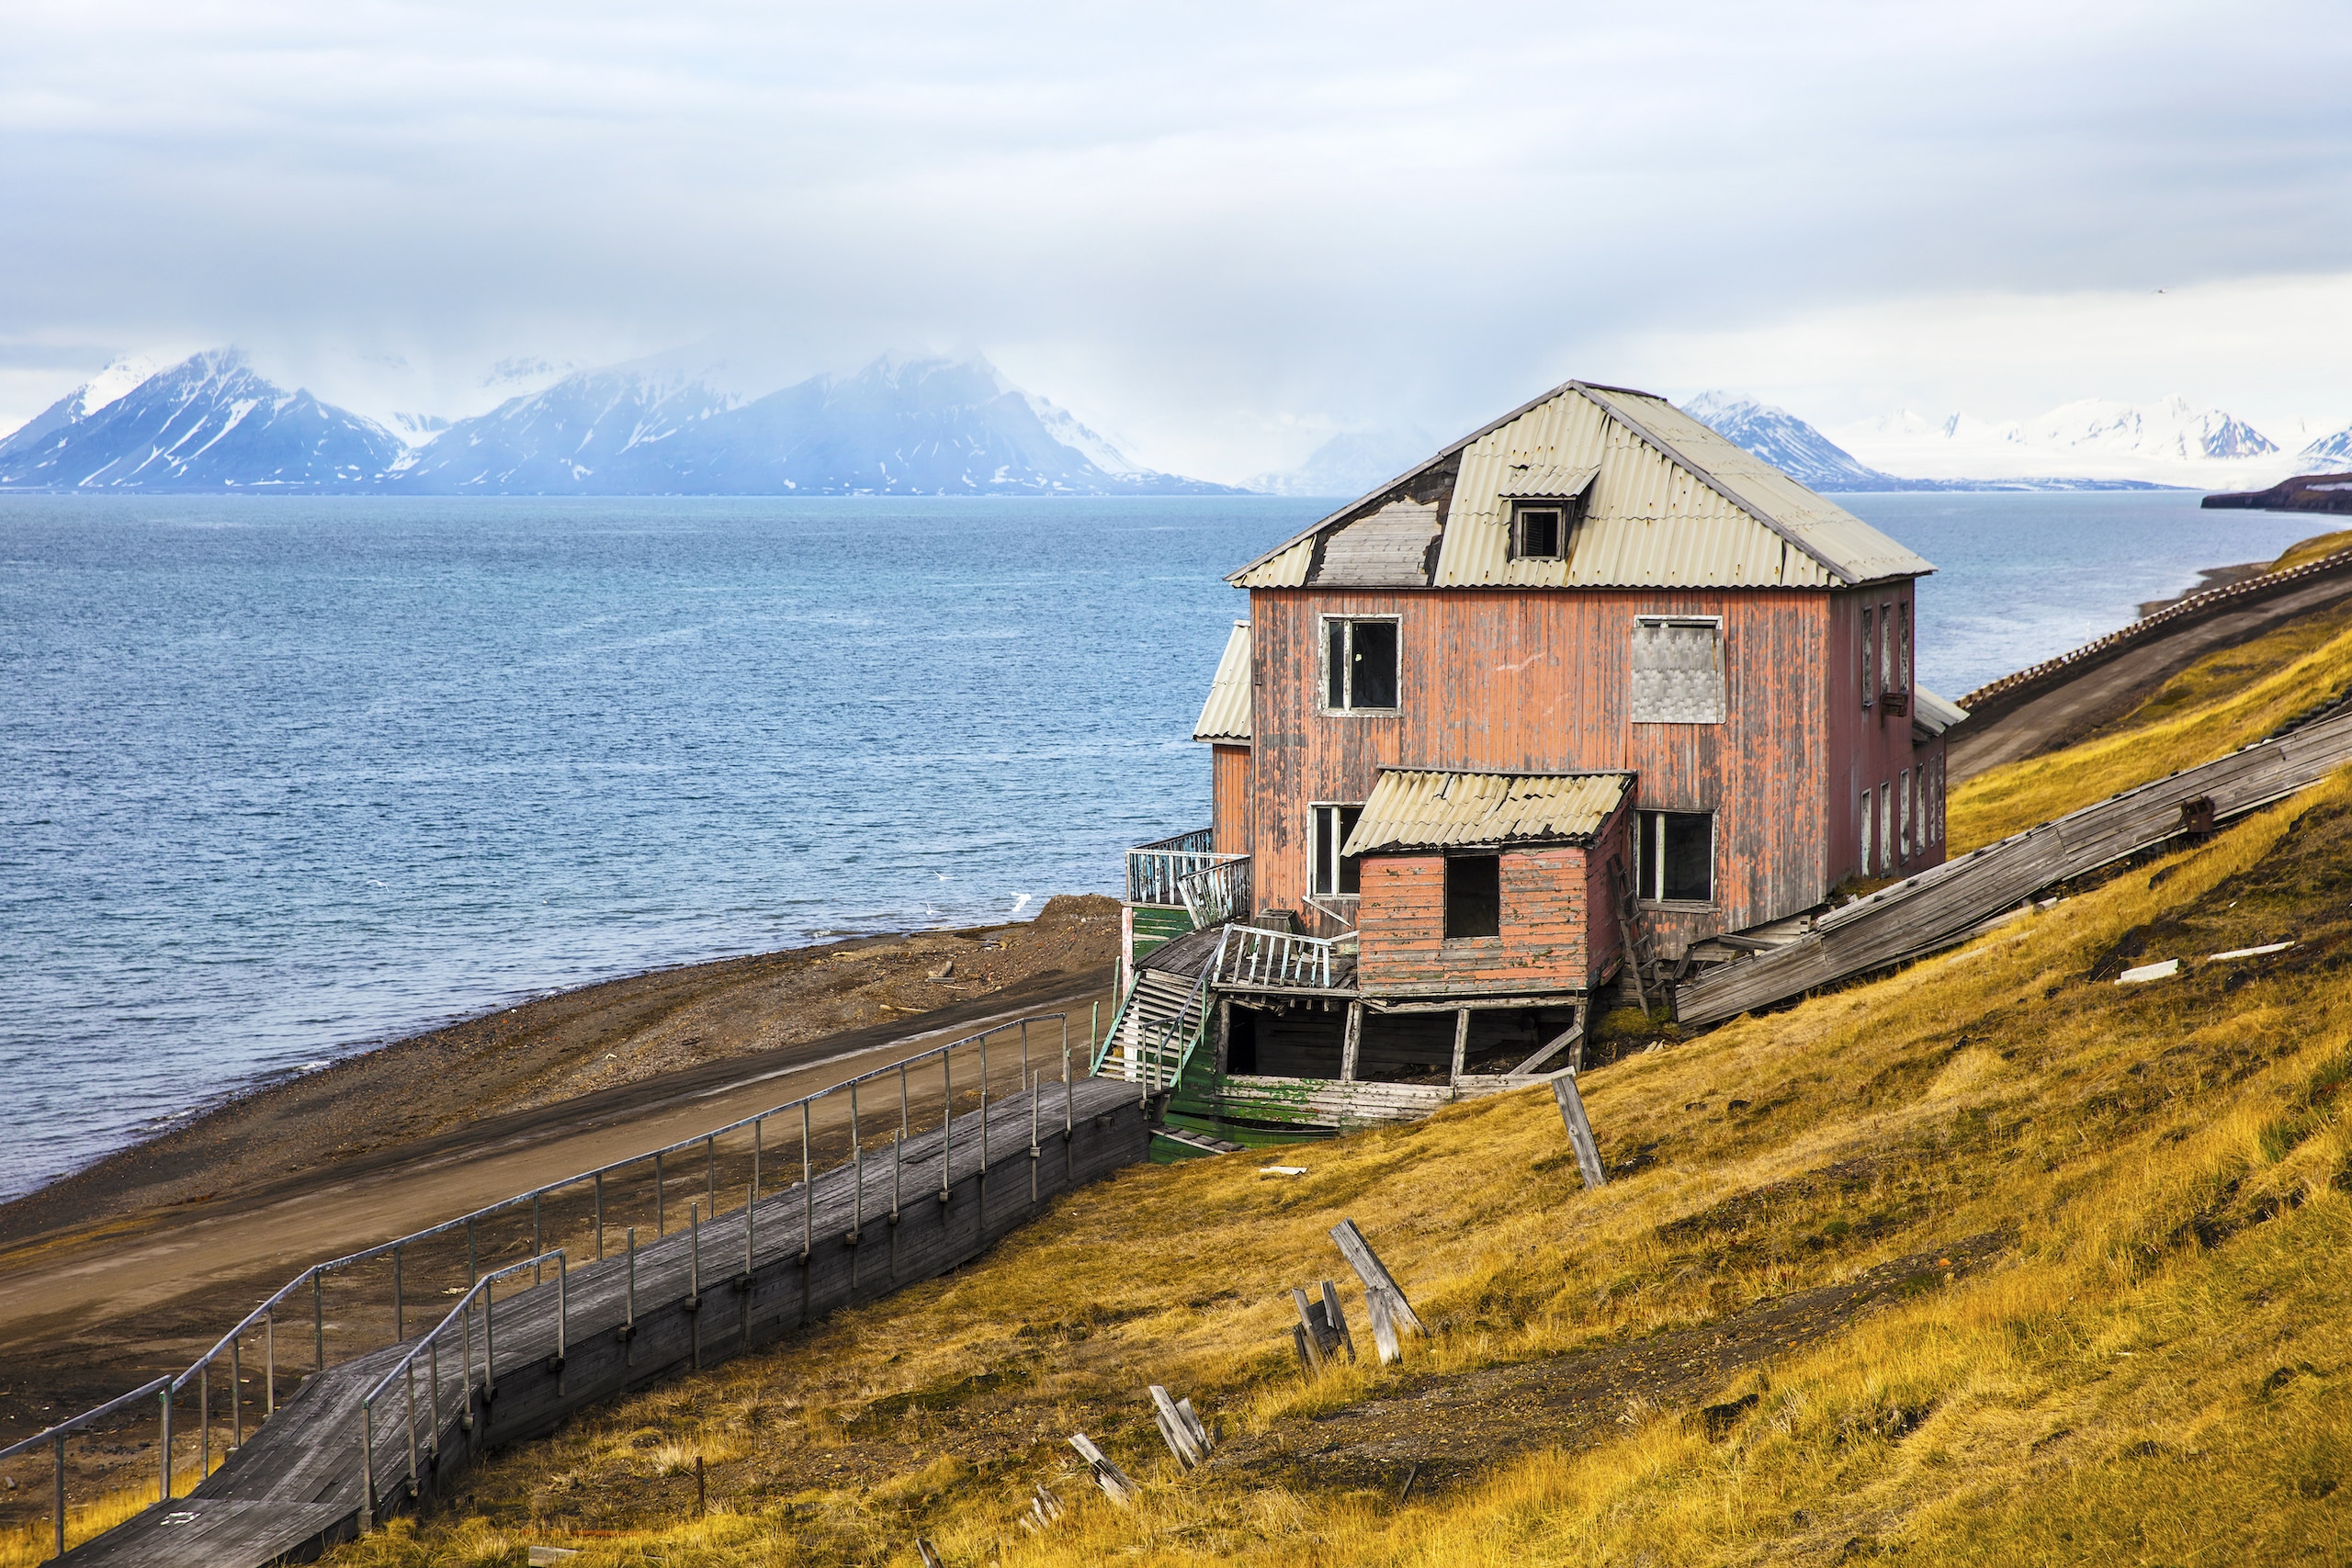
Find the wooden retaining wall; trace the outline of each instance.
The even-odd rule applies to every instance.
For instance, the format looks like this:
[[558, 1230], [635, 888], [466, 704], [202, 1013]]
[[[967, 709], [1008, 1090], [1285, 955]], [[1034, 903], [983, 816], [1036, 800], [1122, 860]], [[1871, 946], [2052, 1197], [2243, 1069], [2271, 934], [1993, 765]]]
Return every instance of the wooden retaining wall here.
[[[1092, 1078], [1009, 1097], [986, 1111], [984, 1168], [982, 1112], [956, 1118], [946, 1201], [942, 1201], [942, 1133], [937, 1127], [905, 1145], [896, 1224], [891, 1222], [893, 1162], [887, 1145], [857, 1168], [843, 1166], [759, 1201], [747, 1269], [745, 1217], [741, 1210], [700, 1227], [698, 1259], [692, 1235], [678, 1231], [637, 1251], [634, 1330], [625, 1334], [628, 1267], [623, 1256], [570, 1269], [564, 1354], [556, 1356], [558, 1292], [552, 1265], [542, 1283], [495, 1302], [493, 1376], [484, 1381], [477, 1338], [473, 1378], [465, 1380], [455, 1330], [441, 1339], [437, 1445], [424, 1371], [415, 1375], [418, 1457], [412, 1496], [408, 1406], [398, 1383], [376, 1405], [373, 1453], [377, 1518], [446, 1494], [476, 1453], [548, 1432], [564, 1418], [628, 1392], [777, 1340], [837, 1309], [876, 1298], [968, 1262], [1040, 1212], [1048, 1200], [1147, 1159], [1159, 1102], [1143, 1103], [1135, 1084]], [[254, 1568], [277, 1560], [306, 1561], [356, 1532], [362, 1499], [358, 1402], [407, 1352], [395, 1345], [316, 1373], [215, 1472], [195, 1488], [68, 1553], [67, 1563]]]

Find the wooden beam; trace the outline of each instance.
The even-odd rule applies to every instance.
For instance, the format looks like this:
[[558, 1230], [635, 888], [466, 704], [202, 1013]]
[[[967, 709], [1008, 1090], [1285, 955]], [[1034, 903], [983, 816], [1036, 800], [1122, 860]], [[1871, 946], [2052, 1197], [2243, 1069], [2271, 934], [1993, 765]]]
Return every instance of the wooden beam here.
[[1580, 1095], [1576, 1085], [1576, 1074], [1565, 1074], [1553, 1080], [1554, 1092], [1587, 1190], [1596, 1190], [1606, 1185], [1606, 1177]]
[[1345, 1024], [1340, 1075], [1340, 1082], [1354, 1082], [1358, 1064], [1363, 1010], [1361, 1002], [1351, 1001], [1349, 1005]]
[[1456, 1009], [1456, 1024], [1453, 1052], [1450, 1082], [1458, 1084], [1464, 1073], [1470, 1021], [1470, 1009]]

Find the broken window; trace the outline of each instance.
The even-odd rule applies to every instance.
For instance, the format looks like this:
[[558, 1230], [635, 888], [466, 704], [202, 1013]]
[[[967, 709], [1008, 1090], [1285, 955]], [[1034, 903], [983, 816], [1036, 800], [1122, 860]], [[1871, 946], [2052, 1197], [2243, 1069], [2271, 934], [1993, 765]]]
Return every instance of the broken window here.
[[1872, 815], [1872, 792], [1866, 788], [1861, 792], [1859, 815], [1860, 831], [1860, 874], [1866, 877], [1871, 874], [1873, 851]]
[[1445, 922], [1444, 934], [1447, 939], [1498, 936], [1500, 921], [1499, 856], [1453, 856], [1444, 861]]
[[1329, 617], [1325, 619], [1327, 711], [1395, 710], [1398, 705], [1398, 622], [1393, 618], [1362, 619]]
[[1898, 649], [1895, 689], [1908, 693], [1912, 684], [1912, 646], [1911, 604], [1906, 601], [1897, 605]]
[[1633, 723], [1723, 723], [1727, 714], [1720, 624], [1713, 620], [1638, 617], [1634, 627], [1630, 711]]
[[1638, 812], [1635, 851], [1637, 897], [1649, 901], [1705, 902], [1713, 901], [1713, 818], [1711, 813]]
[[1561, 559], [1568, 556], [1575, 529], [1583, 521], [1586, 502], [1584, 493], [1565, 501], [1519, 502], [1513, 505], [1511, 553], [1512, 558]]
[[1898, 782], [1899, 844], [1901, 860], [1907, 862], [1912, 857], [1914, 847], [1914, 812], [1915, 803], [1913, 772], [1907, 768], [1900, 773]]
[[1860, 681], [1861, 703], [1865, 709], [1873, 705], [1876, 691], [1874, 681], [1874, 610], [1865, 605], [1861, 612], [1860, 656]]
[[1891, 869], [1894, 847], [1892, 831], [1892, 784], [1883, 782], [1877, 789], [1878, 818], [1877, 829], [1880, 849], [1880, 862], [1878, 869], [1883, 874]]
[[1880, 611], [1881, 636], [1879, 641], [1876, 690], [1882, 693], [1894, 690], [1891, 669], [1894, 638], [1894, 621], [1892, 604], [1882, 604]]
[[1311, 891], [1317, 896], [1357, 896], [1360, 892], [1360, 864], [1359, 858], [1340, 853], [1361, 817], [1361, 806], [1314, 806], [1314, 859]]

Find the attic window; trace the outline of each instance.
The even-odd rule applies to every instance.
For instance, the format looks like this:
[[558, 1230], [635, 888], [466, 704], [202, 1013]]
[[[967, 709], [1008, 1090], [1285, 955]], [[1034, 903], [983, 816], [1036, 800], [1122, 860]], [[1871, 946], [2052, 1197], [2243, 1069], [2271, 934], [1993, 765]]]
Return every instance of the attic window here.
[[1515, 559], [1566, 559], [1576, 528], [1583, 520], [1587, 504], [1584, 492], [1563, 500], [1523, 501], [1513, 503], [1510, 557]]

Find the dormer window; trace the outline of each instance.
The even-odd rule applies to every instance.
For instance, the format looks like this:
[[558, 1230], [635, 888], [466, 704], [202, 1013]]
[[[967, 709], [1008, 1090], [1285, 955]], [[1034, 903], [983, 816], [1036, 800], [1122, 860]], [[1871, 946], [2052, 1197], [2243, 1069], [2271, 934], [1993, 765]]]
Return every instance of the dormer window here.
[[1521, 501], [1513, 504], [1511, 536], [1511, 555], [1514, 559], [1558, 560], [1567, 558], [1576, 527], [1584, 519], [1585, 493], [1573, 497], [1557, 500]]

